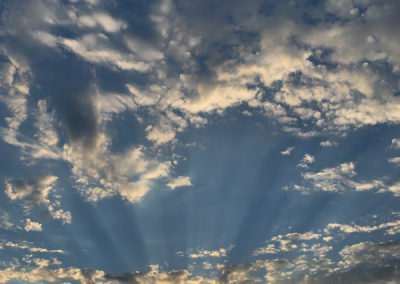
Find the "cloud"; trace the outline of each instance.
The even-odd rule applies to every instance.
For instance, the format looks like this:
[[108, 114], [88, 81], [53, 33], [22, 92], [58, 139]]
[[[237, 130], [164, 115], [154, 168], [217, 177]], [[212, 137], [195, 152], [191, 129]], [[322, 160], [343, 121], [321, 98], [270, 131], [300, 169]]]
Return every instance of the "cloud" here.
[[54, 188], [58, 178], [52, 175], [44, 175], [36, 179], [27, 180], [25, 179], [17, 179], [12, 181], [7, 178], [5, 182], [6, 187], [5, 192], [9, 199], [13, 201], [22, 201], [26, 205], [25, 208], [29, 211], [35, 207], [44, 207], [49, 215], [54, 219], [59, 219], [64, 224], [69, 224], [72, 220], [71, 213], [59, 208], [59, 202], [57, 202], [58, 197], [55, 194]]
[[382, 192], [389, 191], [387, 192], [392, 192], [396, 197], [400, 197], [400, 182], [396, 182], [398, 183], [395, 183], [387, 188], [386, 190], [382, 190]]
[[[353, 178], [356, 174], [354, 163], [350, 162], [346, 163], [342, 163], [336, 167], [322, 169], [320, 172], [305, 172], [301, 174], [306, 182], [306, 185], [294, 185], [293, 189], [301, 191], [305, 193], [315, 190], [330, 192], [335, 192], [342, 193], [352, 189], [356, 191], [363, 191], [377, 189], [381, 192], [386, 191], [390, 191], [384, 183], [383, 181], [378, 179], [369, 181], [354, 181]], [[393, 192], [395, 192], [395, 185], [393, 185]]]
[[[295, 232], [293, 233], [288, 233], [284, 235], [279, 235], [272, 237], [270, 241], [279, 242], [279, 250], [273, 243], [269, 243], [266, 247], [262, 247], [257, 249], [253, 251], [253, 255], [257, 256], [264, 254], [276, 254], [282, 252], [286, 252], [298, 250], [299, 248], [298, 244], [292, 242], [306, 241], [317, 240], [321, 238], [321, 234], [315, 233], [311, 231], [310, 232], [300, 233]], [[305, 243], [302, 243], [303, 251], [314, 251], [314, 249], [304, 250]]]
[[400, 255], [399, 251], [400, 245], [399, 241], [389, 241], [391, 242], [382, 243], [362, 242], [357, 244], [344, 247], [339, 253], [343, 258], [342, 262], [339, 264], [345, 268], [362, 264], [371, 264], [379, 267], [385, 264], [391, 260], [395, 260], [400, 261]]
[[391, 148], [394, 149], [400, 149], [400, 138], [393, 138], [391, 141]]
[[116, 20], [106, 13], [102, 12], [97, 12], [92, 15], [82, 15], [78, 17], [78, 24], [81, 25], [89, 27], [94, 27], [97, 25], [101, 26], [106, 32], [114, 33], [126, 28], [126, 23], [120, 20]]
[[55, 120], [55, 114], [54, 112], [50, 114], [47, 113], [47, 105], [46, 101], [42, 100], [39, 100], [37, 104], [39, 112], [38, 119], [36, 125], [38, 132], [37, 136], [38, 136], [40, 142], [43, 144], [51, 147], [57, 145], [59, 139], [57, 133], [54, 128]]
[[227, 253], [234, 247], [232, 246], [227, 247], [229, 248], [222, 248], [214, 250], [201, 249], [195, 250], [188, 250], [187, 252], [181, 251], [177, 252], [178, 255], [182, 256], [186, 256], [193, 259], [213, 258], [222, 258], [227, 257]]
[[122, 70], [131, 70], [144, 71], [148, 70], [149, 66], [144, 62], [135, 59], [134, 56], [128, 54], [124, 54], [113, 49], [107, 45], [107, 36], [100, 34], [88, 34], [77, 40], [73, 39], [61, 38], [59, 40], [59, 44], [80, 56], [86, 60], [93, 63], [109, 65], [118, 68]]
[[122, 274], [117, 274], [107, 273], [103, 276], [105, 280], [114, 280], [118, 281], [122, 283], [164, 283], [196, 283], [196, 281], [191, 281], [190, 277], [190, 273], [186, 270], [175, 270], [167, 272], [160, 272], [158, 265], [150, 265], [151, 270], [145, 273], [138, 272], [132, 274], [128, 273]]
[[121, 153], [113, 153], [108, 150], [109, 142], [104, 134], [100, 134], [96, 146], [91, 153], [87, 153], [79, 144], [68, 145], [64, 145], [64, 150], [65, 160], [69, 162], [73, 165], [72, 172], [77, 183], [77, 189], [87, 201], [96, 201], [119, 194], [131, 202], [138, 202], [150, 191], [155, 180], [168, 177], [171, 165], [170, 161], [161, 162], [157, 160], [146, 157], [144, 147], [130, 148]]
[[369, 226], [349, 225], [345, 224], [331, 223], [326, 227], [325, 232], [328, 233], [336, 229], [341, 231], [342, 232], [347, 234], [354, 233], [370, 233], [379, 230], [385, 230], [386, 233], [390, 235], [394, 235], [395, 234], [400, 233], [400, 220], [397, 220], [389, 222], [380, 224], [379, 225]]
[[42, 204], [49, 203], [48, 196], [53, 186], [57, 180], [57, 176], [46, 175], [36, 180], [16, 180], [13, 185], [6, 181], [6, 195], [12, 200], [28, 199], [34, 205], [38, 205]]
[[180, 176], [170, 181], [167, 185], [167, 186], [173, 190], [178, 187], [188, 186], [192, 186], [192, 183], [190, 177]]
[[79, 281], [86, 284], [95, 283], [96, 280], [100, 280], [103, 276], [103, 272], [99, 271], [95, 271], [88, 277], [85, 271], [78, 268], [72, 268], [74, 267], [66, 268], [51, 269], [49, 268], [41, 266], [31, 269], [8, 269], [0, 270], [0, 282], [6, 282], [13, 279], [19, 279], [30, 282], [37, 282], [41, 281], [52, 282], [56, 282], [70, 280]]
[[291, 154], [291, 153], [294, 149], [294, 147], [289, 147], [285, 150], [280, 152], [281, 154], [282, 155], [287, 156]]
[[13, 248], [17, 249], [26, 250], [32, 253], [51, 253], [64, 254], [68, 253], [64, 250], [58, 249], [50, 249], [39, 247], [34, 246], [33, 243], [25, 241], [18, 242], [4, 241], [0, 243], [3, 247]]
[[392, 163], [398, 166], [399, 164], [400, 166], [400, 157], [394, 157], [387, 160], [389, 161], [387, 162]]
[[308, 168], [310, 164], [314, 163], [315, 159], [313, 156], [307, 153], [308, 154], [305, 154], [301, 161], [297, 166], [303, 168]]
[[14, 224], [11, 221], [9, 214], [6, 212], [4, 212], [4, 213], [0, 215], [0, 229], [7, 230], [21, 229], [20, 228], [20, 227]]
[[32, 221], [31, 219], [27, 218], [26, 220], [26, 224], [24, 228], [26, 232], [27, 231], [42, 231], [42, 224], [41, 224], [37, 222]]
[[208, 251], [210, 250], [200, 250], [196, 253], [192, 253], [188, 255], [191, 258], [197, 258], [214, 257], [226, 257], [226, 250], [222, 248], [218, 250]]
[[337, 142], [333, 141], [325, 140], [327, 141], [321, 141], [320, 144], [322, 147], [330, 147], [337, 146]]
[[265, 247], [263, 247], [257, 248], [257, 249], [253, 251], [253, 255], [256, 256], [266, 254], [275, 254], [279, 252], [280, 252], [280, 250], [276, 248], [275, 244], [269, 244]]

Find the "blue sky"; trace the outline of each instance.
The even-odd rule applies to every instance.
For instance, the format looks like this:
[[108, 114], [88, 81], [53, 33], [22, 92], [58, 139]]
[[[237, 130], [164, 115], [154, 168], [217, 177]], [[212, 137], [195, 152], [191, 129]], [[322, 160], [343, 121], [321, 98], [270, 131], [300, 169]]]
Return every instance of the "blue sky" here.
[[10, 0], [0, 3], [0, 279], [0, 283], [390, 283], [400, 282], [400, 130], [400, 79], [399, 25], [400, 3], [388, 0], [298, 1], [174, 1], [36, 0], [23, 2]]

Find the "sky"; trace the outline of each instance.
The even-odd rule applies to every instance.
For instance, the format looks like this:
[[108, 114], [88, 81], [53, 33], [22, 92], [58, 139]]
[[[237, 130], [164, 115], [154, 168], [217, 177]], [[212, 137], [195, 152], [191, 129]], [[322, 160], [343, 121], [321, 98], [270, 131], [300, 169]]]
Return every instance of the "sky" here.
[[2, 0], [0, 7], [0, 283], [222, 283], [400, 283], [400, 2], [395, 0], [302, 0], [284, 1], [262, 0], [134, 0]]

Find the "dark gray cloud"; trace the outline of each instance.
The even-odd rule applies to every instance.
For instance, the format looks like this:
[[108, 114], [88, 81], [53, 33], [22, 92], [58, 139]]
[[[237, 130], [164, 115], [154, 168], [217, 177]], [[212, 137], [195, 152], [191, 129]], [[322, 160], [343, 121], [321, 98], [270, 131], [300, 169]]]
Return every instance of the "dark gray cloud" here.
[[336, 273], [327, 276], [319, 274], [315, 275], [304, 276], [297, 277], [293, 279], [289, 279], [280, 281], [278, 283], [286, 284], [293, 283], [303, 283], [320, 284], [325, 283], [329, 284], [340, 283], [353, 283], [357, 284], [368, 283], [375, 283], [379, 284], [390, 283], [398, 283], [400, 280], [400, 271], [397, 266], [400, 264], [400, 260], [397, 260], [397, 263], [389, 262], [385, 265], [381, 266], [376, 266], [360, 265], [353, 268], [348, 271]]
[[132, 274], [130, 273], [122, 273], [118, 274], [114, 273], [105, 273], [104, 279], [109, 280], [113, 280], [117, 281], [121, 283], [130, 283], [134, 284], [141, 283], [157, 283], [157, 281], [167, 281], [167, 283], [183, 283], [186, 278], [187, 280], [188, 272], [183, 270], [181, 271], [176, 271], [162, 272], [160, 273], [156, 270], [151, 270], [145, 273], [143, 272], [137, 272]]
[[119, 274], [111, 273], [106, 273], [103, 277], [107, 280], [115, 280], [124, 283], [130, 283], [134, 284], [141, 283], [136, 280], [137, 277], [141, 277], [139, 276], [144, 274], [142, 273], [138, 272], [133, 274], [129, 273], [123, 273]]

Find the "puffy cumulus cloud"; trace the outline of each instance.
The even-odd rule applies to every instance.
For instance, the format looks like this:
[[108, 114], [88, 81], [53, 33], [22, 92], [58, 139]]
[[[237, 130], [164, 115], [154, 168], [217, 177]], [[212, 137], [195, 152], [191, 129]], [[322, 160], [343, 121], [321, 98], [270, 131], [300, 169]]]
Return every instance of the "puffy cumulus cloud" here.
[[188, 186], [192, 186], [192, 183], [190, 177], [180, 176], [170, 181], [167, 185], [167, 186], [173, 190], [174, 189], [178, 187]]
[[42, 231], [42, 224], [39, 223], [31, 220], [32, 219], [27, 218], [26, 220], [26, 224], [24, 228], [26, 232], [27, 231]]

